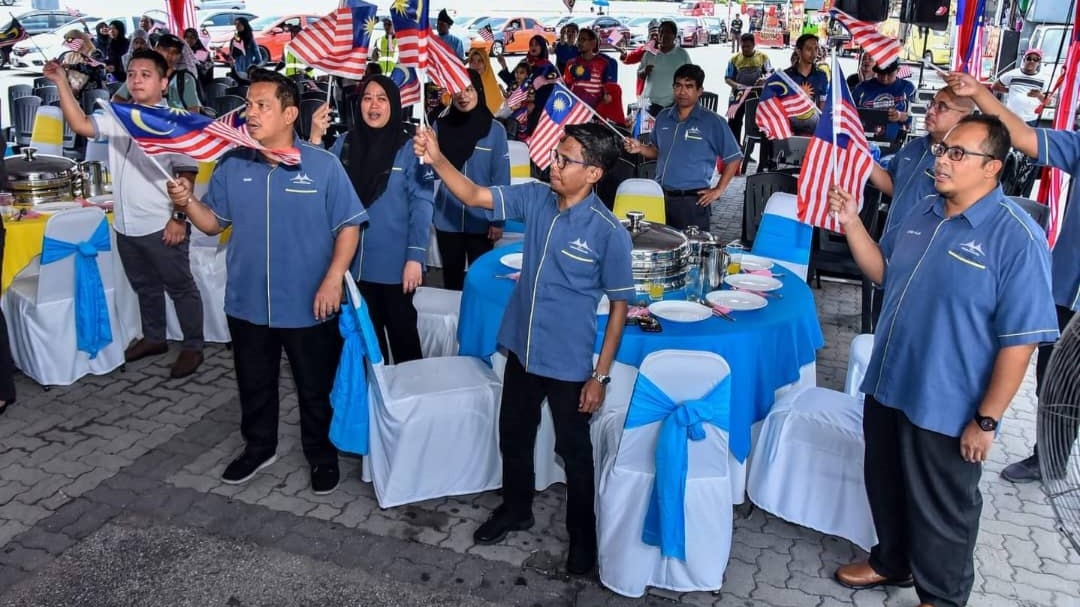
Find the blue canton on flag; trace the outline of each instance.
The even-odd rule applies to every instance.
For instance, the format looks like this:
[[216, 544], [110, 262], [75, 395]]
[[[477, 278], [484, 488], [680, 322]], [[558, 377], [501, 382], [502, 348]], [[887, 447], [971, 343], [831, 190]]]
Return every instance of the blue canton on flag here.
[[565, 125], [587, 123], [592, 117], [591, 109], [583, 102], [575, 97], [562, 83], [556, 83], [547, 103], [538, 121], [533, 134], [529, 141], [530, 157], [541, 170], [547, 168], [551, 161], [550, 154], [562, 137]]
[[428, 60], [427, 45], [430, 30], [429, 25], [429, 6], [427, 0], [392, 0], [390, 10], [391, 19], [397, 36], [398, 46], [398, 65], [420, 69], [426, 68]]

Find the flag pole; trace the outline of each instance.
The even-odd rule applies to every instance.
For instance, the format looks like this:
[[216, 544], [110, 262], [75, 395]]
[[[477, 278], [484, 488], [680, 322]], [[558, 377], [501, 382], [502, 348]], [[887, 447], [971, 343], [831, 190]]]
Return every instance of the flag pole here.
[[839, 124], [838, 116], [839, 112], [839, 105], [838, 101], [842, 95], [842, 91], [836, 90], [841, 82], [838, 77], [838, 72], [839, 66], [837, 58], [837, 54], [834, 49], [831, 54], [831, 75], [832, 83], [830, 84], [831, 102], [830, 112], [831, 116], [832, 156], [831, 160], [834, 185], [839, 184], [838, 139], [837, 131]]

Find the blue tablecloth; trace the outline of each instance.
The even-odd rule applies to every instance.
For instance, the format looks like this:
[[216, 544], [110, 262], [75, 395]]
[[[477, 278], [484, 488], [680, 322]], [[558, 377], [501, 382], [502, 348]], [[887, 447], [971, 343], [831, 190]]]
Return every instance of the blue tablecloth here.
[[[731, 432], [745, 432], [748, 440], [751, 424], [764, 418], [773, 404], [775, 390], [797, 380], [802, 366], [815, 360], [815, 351], [825, 345], [810, 287], [798, 277], [788, 272], [781, 278], [783, 299], [768, 299], [768, 307], [755, 311], [733, 312], [735, 323], [715, 317], [697, 323], [681, 323], [661, 319], [663, 330], [659, 333], [645, 333], [635, 325], [626, 328], [616, 357], [618, 361], [637, 367], [649, 353], [664, 349], [682, 349], [714, 352], [724, 357], [732, 368]], [[516, 281], [495, 277], [514, 271], [498, 262], [503, 255], [522, 251], [522, 243], [516, 243], [487, 252], [471, 266], [466, 276], [460, 311], [458, 333], [460, 355], [487, 358], [497, 350], [497, 336], [504, 312]], [[598, 331], [595, 348], [600, 351], [608, 317], [603, 315], [598, 318]]]

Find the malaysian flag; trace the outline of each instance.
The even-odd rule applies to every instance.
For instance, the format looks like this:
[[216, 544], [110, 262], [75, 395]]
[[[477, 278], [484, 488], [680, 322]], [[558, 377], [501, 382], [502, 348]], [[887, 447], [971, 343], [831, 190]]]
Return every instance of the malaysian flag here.
[[735, 103], [729, 105], [725, 118], [729, 121], [733, 120], [739, 109], [748, 98], [753, 89], [749, 88], [746, 88]]
[[399, 87], [401, 107], [407, 107], [414, 104], [420, 103], [422, 89], [420, 81], [414, 68], [403, 68], [400, 66], [395, 66], [389, 76]]
[[449, 46], [440, 37], [432, 35], [429, 28], [427, 41], [429, 75], [432, 81], [452, 94], [463, 91], [472, 84], [466, 67], [462, 64], [461, 60]]
[[826, 101], [826, 107], [807, 149], [798, 179], [798, 219], [804, 223], [836, 232], [844, 232], [838, 221], [830, 212], [828, 198], [829, 188], [834, 184], [852, 194], [861, 210], [863, 191], [874, 162], [869, 149], [858, 113], [840, 68], [834, 54], [832, 70], [832, 81]]
[[0, 33], [0, 48], [5, 47], [9, 47], [23, 40], [29, 38], [29, 34], [17, 19], [13, 17], [8, 28]]
[[506, 97], [505, 103], [508, 108], [513, 108], [523, 103], [527, 100], [528, 93], [527, 92], [527, 87], [523, 86], [517, 86], [512, 90], [507, 98]]
[[[85, 45], [85, 41], [80, 38], [72, 38], [63, 42], [62, 46], [72, 52], [81, 53]], [[84, 55], [85, 64], [96, 67], [105, 65], [105, 64], [95, 59], [89, 55]]]
[[876, 25], [855, 19], [843, 11], [835, 9], [831, 11], [832, 16], [848, 30], [852, 37], [852, 41], [859, 46], [874, 59], [877, 66], [885, 67], [899, 60], [902, 47], [896, 39], [885, 35], [879, 32]]
[[196, 14], [193, 0], [166, 0], [167, 27], [169, 32], [171, 32], [182, 38], [186, 28], [194, 28], [198, 31]]
[[544, 109], [541, 113], [533, 134], [529, 141], [530, 159], [542, 170], [547, 168], [551, 162], [550, 154], [563, 136], [565, 125], [587, 123], [592, 117], [592, 113], [586, 104], [574, 96], [562, 83], [557, 83]]
[[644, 46], [644, 50], [650, 54], [656, 55], [659, 54], [659, 49], [658, 49], [656, 40], [654, 38], [650, 38]]
[[355, 79], [362, 78], [366, 69], [368, 48], [372, 33], [379, 25], [376, 15], [376, 5], [356, 0], [352, 0], [300, 32], [291, 43], [292, 52], [303, 64], [320, 69], [334, 76]]
[[605, 39], [606, 43], [611, 46], [618, 46], [622, 42], [623, 38], [622, 32], [617, 28], [613, 28], [609, 34]]
[[791, 117], [803, 117], [817, 109], [808, 96], [790, 86], [782, 79], [777, 77], [768, 81], [765, 86], [755, 114], [755, 123], [766, 135], [769, 139], [776, 140], [785, 139], [793, 136], [790, 121]]
[[494, 42], [495, 38], [493, 31], [490, 25], [488, 24], [479, 29], [478, 32], [479, 36], [486, 42]]
[[117, 119], [143, 151], [149, 155], [172, 153], [184, 154], [197, 161], [206, 162], [216, 159], [233, 147], [246, 147], [260, 150], [270, 159], [286, 165], [295, 165], [300, 163], [300, 153], [298, 149], [268, 150], [246, 133], [246, 129], [239, 129], [232, 125], [245, 118], [241, 113], [226, 120], [215, 120], [200, 114], [178, 109], [154, 107], [123, 103], [109, 103], [106, 107]]
[[390, 14], [397, 38], [398, 46], [398, 54], [397, 65], [419, 69], [426, 69], [428, 62], [428, 48], [429, 40], [438, 36], [432, 36], [429, 24], [429, 3], [424, 0], [394, 0], [390, 9]]
[[[1077, 73], [1080, 68], [1080, 11], [1074, 15], [1074, 23], [1059, 88], [1057, 92], [1058, 104], [1053, 124], [1054, 129], [1064, 131], [1072, 131], [1080, 93], [1080, 78]], [[1049, 247], [1054, 248], [1064, 219], [1066, 206], [1063, 196], [1067, 188], [1065, 174], [1061, 169], [1047, 168], [1043, 172], [1037, 199], [1046, 202], [1049, 207], [1049, 216], [1047, 228]], [[1079, 213], [1079, 209], [1073, 209], [1072, 213]]]

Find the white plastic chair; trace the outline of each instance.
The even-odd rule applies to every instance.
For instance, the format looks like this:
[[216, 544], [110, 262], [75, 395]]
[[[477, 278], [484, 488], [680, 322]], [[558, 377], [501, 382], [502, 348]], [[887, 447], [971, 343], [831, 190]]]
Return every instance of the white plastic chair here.
[[849, 359], [845, 379], [845, 393], [858, 398], [860, 402], [864, 399], [864, 395], [861, 391], [861, 384], [868, 368], [874, 345], [874, 334], [861, 334], [852, 339], [849, 349]]
[[862, 404], [853, 396], [823, 388], [812, 388], [804, 391], [790, 393], [775, 404], [764, 422], [750, 461], [747, 489], [751, 501], [759, 507], [790, 522], [844, 538], [866, 550], [877, 542], [864, 483], [864, 444], [862, 426]]
[[[627, 413], [634, 406], [632, 398], [628, 409], [601, 416], [593, 421], [593, 448], [598, 470], [597, 505], [600, 578], [603, 584], [617, 593], [634, 597], [642, 596], [648, 585], [675, 591], [718, 590], [721, 586], [730, 551], [733, 522], [733, 487], [732, 468], [738, 464], [729, 452], [727, 432], [711, 424], [701, 424], [706, 434], [704, 440], [687, 442], [688, 460], [684, 509], [686, 525], [685, 560], [661, 556], [661, 548], [645, 544], [641, 536], [655, 477], [655, 461], [660, 422], [629, 429], [624, 428]], [[677, 404], [709, 394], [731, 372], [725, 360], [714, 353], [675, 350], [652, 352], [641, 364], [639, 376], [645, 376]]]
[[[370, 451], [363, 461], [364, 480], [373, 482], [378, 504], [385, 508], [446, 496], [477, 493], [497, 488], [501, 482], [501, 463], [497, 438], [497, 422], [500, 382], [491, 369], [478, 358], [453, 356], [416, 360], [390, 366], [369, 361]], [[356, 302], [361, 300], [351, 276], [347, 275], [347, 287]], [[360, 316], [362, 322], [371, 323], [365, 303]]]
[[659, 183], [651, 179], [631, 178], [623, 181], [617, 188], [613, 208], [613, 212], [617, 218], [624, 219], [627, 211], [644, 211], [646, 221], [662, 224], [666, 222], [665, 200], [663, 190]]
[[[99, 251], [96, 259], [106, 297], [112, 341], [91, 359], [87, 353], [78, 350], [75, 317], [75, 258], [71, 256], [43, 265], [34, 264], [31, 272], [20, 272], [3, 295], [1, 303], [8, 325], [13, 356], [16, 366], [40, 385], [70, 385], [86, 374], [104, 375], [124, 364], [125, 334], [116, 303], [114, 259], [115, 241], [111, 251]], [[68, 243], [79, 243], [89, 240], [105, 219], [104, 213], [96, 208], [70, 210], [53, 214], [45, 225], [45, 236]]]
[[[191, 240], [189, 248], [189, 262], [192, 274], [202, 300], [204, 341], [214, 343], [231, 343], [231, 337], [224, 309], [225, 294], [227, 279], [226, 265], [227, 245], [220, 245], [217, 236], [206, 236], [192, 226]], [[173, 300], [166, 294], [166, 323], [168, 339], [178, 341], [184, 339]]]
[[776, 191], [768, 199], [762, 221], [754, 238], [752, 254], [773, 259], [777, 263], [805, 280], [808, 270], [812, 233], [812, 227], [807, 224], [799, 222], [797, 218], [797, 199], [795, 195]]
[[517, 141], [508, 141], [508, 149], [510, 161], [511, 178], [527, 178], [531, 177], [531, 158], [530, 160], [528, 145], [523, 142]]
[[418, 329], [423, 357], [428, 358], [456, 356], [458, 352], [457, 329], [462, 292], [432, 287], [418, 287], [413, 298], [413, 304], [417, 312]]

